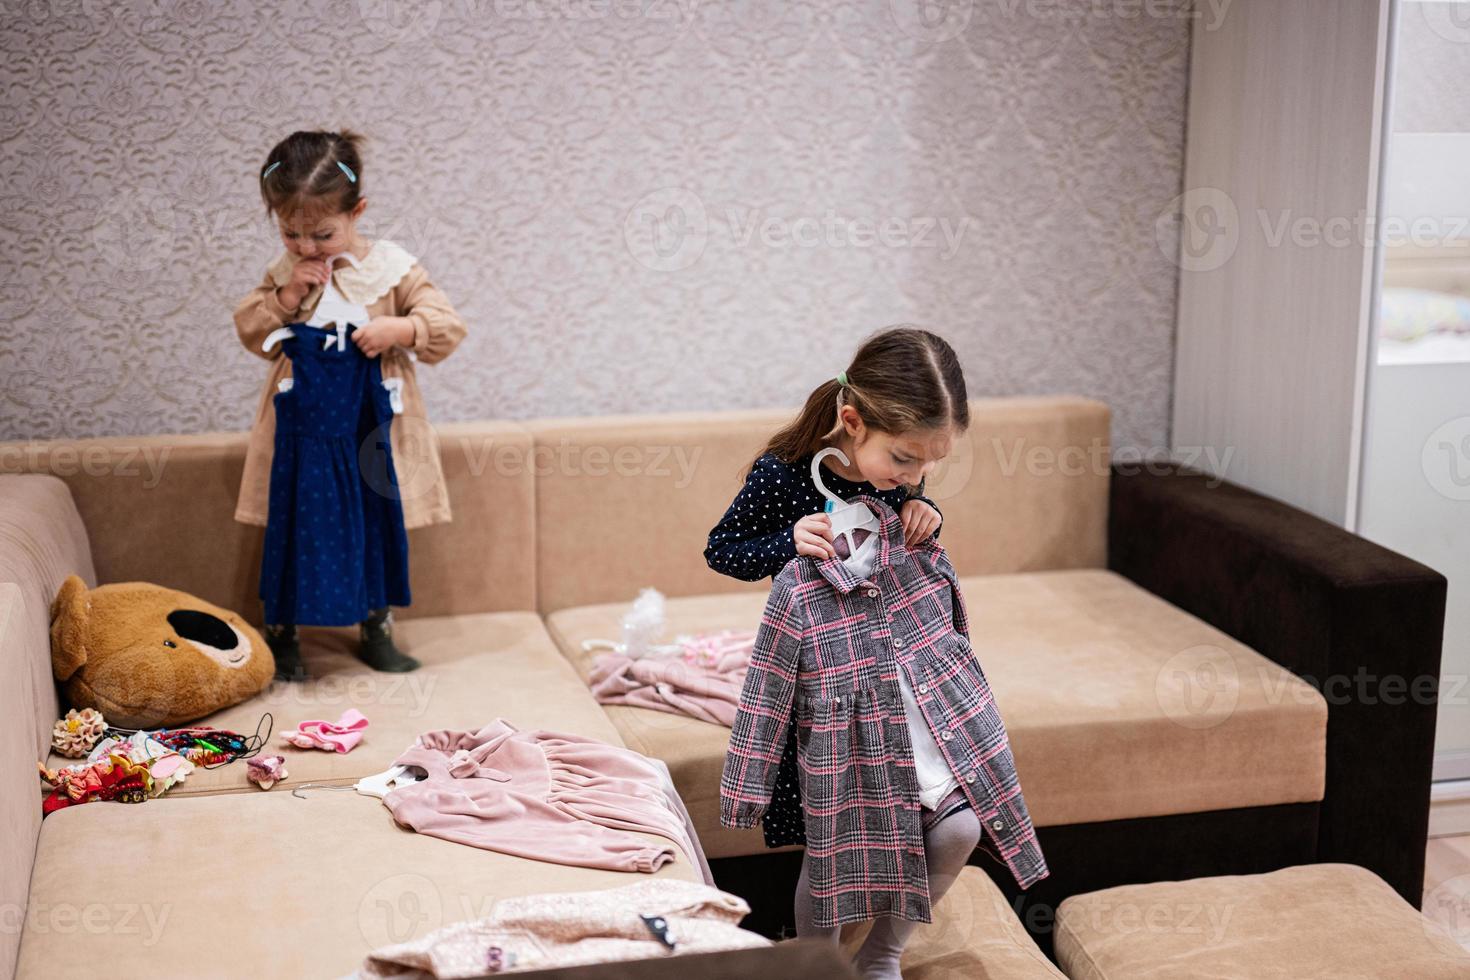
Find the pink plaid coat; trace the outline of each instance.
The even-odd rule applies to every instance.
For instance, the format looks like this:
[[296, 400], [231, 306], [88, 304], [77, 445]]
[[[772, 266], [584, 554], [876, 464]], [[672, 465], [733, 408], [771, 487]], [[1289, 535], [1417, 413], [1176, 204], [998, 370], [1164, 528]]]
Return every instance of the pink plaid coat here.
[[1025, 888], [1049, 874], [1021, 790], [1007, 736], [985, 676], [971, 648], [964, 605], [953, 566], [934, 538], [910, 551], [904, 544], [901, 519], [890, 507], [870, 496], [858, 497], [882, 518], [878, 555], [870, 579], [860, 582], [839, 559], [796, 558], [776, 578], [759, 628], [721, 776], [721, 824], [746, 829], [757, 825], [770, 801], [790, 719], [795, 718], [815, 924], [825, 927], [887, 915], [932, 922], [917, 779], [896, 671], [904, 669], [928, 723], [990, 840], [983, 842]]

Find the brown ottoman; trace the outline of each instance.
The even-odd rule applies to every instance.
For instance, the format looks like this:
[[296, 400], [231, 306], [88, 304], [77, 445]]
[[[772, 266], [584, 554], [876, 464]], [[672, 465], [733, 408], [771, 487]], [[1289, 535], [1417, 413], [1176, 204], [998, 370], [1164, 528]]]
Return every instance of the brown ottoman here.
[[1072, 980], [1157, 980], [1190, 977], [1302, 980], [1377, 980], [1381, 978], [1413, 978], [1417, 980], [1462, 980], [1470, 975], [1470, 954], [1453, 940], [1442, 926], [1420, 914], [1374, 873], [1354, 864], [1326, 863], [1290, 867], [1265, 874], [1224, 876], [1120, 886], [1068, 897], [1058, 908], [1055, 939], [1057, 962]]
[[[1043, 954], [996, 885], [981, 867], [969, 866], [964, 869], [934, 909], [934, 922], [918, 926], [905, 948], [900, 967], [905, 980], [1067, 980]], [[847, 958], [855, 955], [871, 927], [871, 921], [843, 927], [841, 944]]]

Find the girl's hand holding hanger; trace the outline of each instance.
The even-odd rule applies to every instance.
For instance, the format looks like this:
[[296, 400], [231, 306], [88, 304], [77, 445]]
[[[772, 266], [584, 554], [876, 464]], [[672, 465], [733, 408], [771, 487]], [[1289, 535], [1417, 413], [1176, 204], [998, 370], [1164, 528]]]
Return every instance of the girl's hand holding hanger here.
[[[822, 559], [836, 557], [836, 552], [832, 544], [832, 532], [830, 517], [824, 513], [815, 513], [802, 518], [794, 525], [793, 535], [798, 555], [807, 555]], [[903, 504], [900, 512], [905, 534], [905, 546], [913, 546], [928, 540], [941, 523], [941, 517], [938, 511], [922, 501], [911, 498]]]
[[376, 316], [352, 334], [352, 339], [367, 357], [376, 357], [393, 346], [412, 347], [415, 333], [413, 323], [408, 317], [390, 316]]
[[836, 552], [832, 544], [831, 518], [826, 513], [815, 513], [806, 516], [797, 521], [793, 528], [793, 535], [798, 555], [806, 555], [822, 559], [836, 557]]

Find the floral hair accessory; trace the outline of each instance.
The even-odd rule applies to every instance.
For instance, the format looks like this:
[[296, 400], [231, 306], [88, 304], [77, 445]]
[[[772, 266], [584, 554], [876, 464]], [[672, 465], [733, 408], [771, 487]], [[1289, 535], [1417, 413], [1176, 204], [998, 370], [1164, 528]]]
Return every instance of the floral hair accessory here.
[[95, 709], [85, 708], [80, 711], [71, 708], [64, 718], [55, 723], [53, 730], [52, 745], [60, 755], [72, 758], [84, 758], [105, 733], [106, 725], [103, 715]]

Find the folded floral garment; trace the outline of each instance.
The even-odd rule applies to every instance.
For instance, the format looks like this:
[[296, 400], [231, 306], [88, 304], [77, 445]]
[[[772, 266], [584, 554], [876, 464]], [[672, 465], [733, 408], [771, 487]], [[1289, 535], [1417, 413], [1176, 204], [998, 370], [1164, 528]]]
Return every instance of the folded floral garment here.
[[416, 940], [377, 949], [369, 954], [356, 976], [363, 980], [479, 977], [488, 974], [770, 946], [771, 941], [737, 925], [750, 910], [743, 899], [704, 884], [655, 878], [620, 888], [597, 891], [533, 895], [500, 900], [487, 917], [448, 925]]

